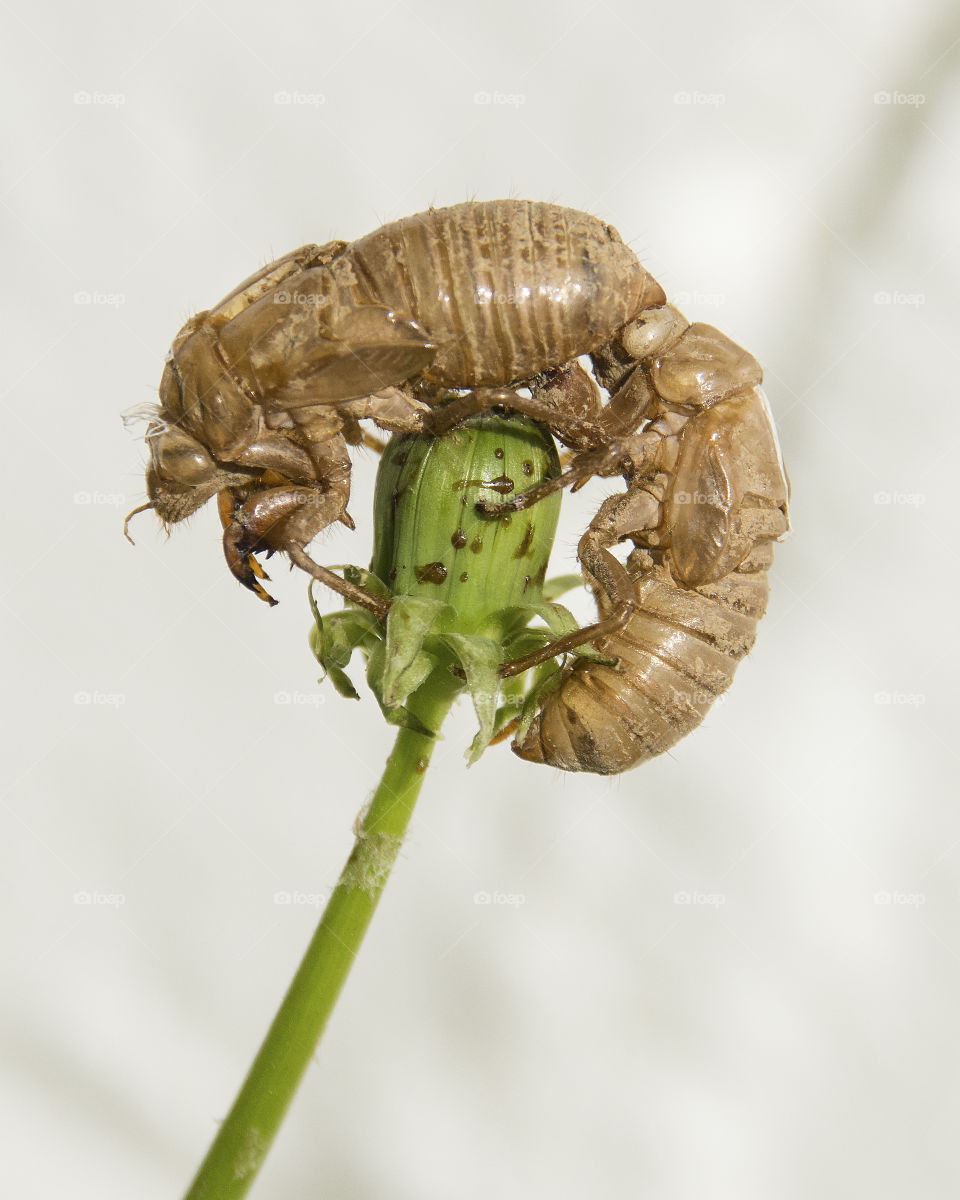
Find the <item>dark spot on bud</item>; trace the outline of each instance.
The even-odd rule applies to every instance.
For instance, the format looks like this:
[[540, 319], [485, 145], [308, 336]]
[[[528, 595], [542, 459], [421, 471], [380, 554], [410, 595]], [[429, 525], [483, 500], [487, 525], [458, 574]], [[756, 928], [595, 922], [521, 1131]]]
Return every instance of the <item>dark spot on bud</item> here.
[[534, 468], [532, 461], [526, 459], [522, 464], [522, 471], [524, 475], [529, 476], [533, 474]]
[[547, 570], [547, 563], [544, 562], [534, 576], [534, 581], [537, 586], [540, 587], [544, 584]]
[[389, 582], [393, 582], [396, 580], [398, 572], [396, 567], [392, 567], [388, 574]]
[[467, 571], [463, 571], [459, 577], [459, 581], [464, 584], [468, 579], [468, 575]]
[[484, 482], [483, 485], [504, 495], [508, 494], [514, 490], [514, 481], [504, 474], [489, 481]]
[[531, 580], [531, 576], [527, 574], [524, 578], [523, 589], [521, 589], [525, 592], [530, 584]]
[[393, 491], [391, 495], [391, 504], [393, 509], [396, 510], [399, 500], [403, 493], [404, 489], [402, 488], [398, 488]]
[[421, 775], [425, 773], [428, 765], [428, 759], [420, 758], [416, 761], [414, 769], [416, 773]]
[[480, 553], [483, 547], [483, 540], [478, 534], [470, 544], [470, 551], [476, 554]]
[[407, 462], [408, 454], [405, 450], [404, 452], [398, 454], [396, 461], [398, 466], [403, 466]]
[[451, 544], [455, 549], [459, 549], [467, 544], [467, 538], [465, 532], [461, 529], [457, 529], [451, 537]]
[[512, 517], [509, 513], [504, 515], [501, 519], [501, 524], [504, 526], [509, 526], [512, 521]]
[[494, 449], [494, 456], [498, 459], [502, 459], [504, 456], [504, 449], [500, 447]]
[[513, 553], [513, 559], [521, 559], [530, 553], [534, 534], [534, 526], [528, 523], [522, 540]]
[[439, 561], [437, 561], [418, 567], [413, 568], [418, 582], [423, 583], [427, 583], [440, 584], [446, 579], [447, 571], [443, 563]]

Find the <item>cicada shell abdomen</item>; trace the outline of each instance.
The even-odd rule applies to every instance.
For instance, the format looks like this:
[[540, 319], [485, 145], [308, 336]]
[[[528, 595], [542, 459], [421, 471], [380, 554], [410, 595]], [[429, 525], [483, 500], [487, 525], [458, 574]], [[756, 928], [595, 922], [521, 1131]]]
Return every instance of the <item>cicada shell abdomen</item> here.
[[[521, 757], [567, 770], [617, 774], [665, 752], [700, 724], [714, 700], [730, 686], [737, 664], [751, 650], [769, 595], [767, 572], [773, 557], [773, 542], [786, 532], [787, 485], [772, 420], [761, 389], [753, 387], [694, 416], [683, 430], [674, 478], [652, 546], [634, 550], [627, 562], [637, 605], [622, 630], [598, 643], [600, 650], [619, 659], [615, 667], [581, 660], [564, 669], [524, 736], [513, 748]], [[610, 601], [600, 592], [597, 603], [602, 617], [610, 611]], [[603, 539], [609, 544], [617, 539], [615, 530]], [[641, 543], [644, 537], [634, 530], [633, 541]], [[590, 528], [600, 528], [599, 514]]]
[[386, 225], [352, 243], [334, 270], [339, 286], [350, 285], [354, 304], [378, 302], [417, 320], [438, 344], [438, 353], [423, 374], [433, 382], [454, 387], [495, 386], [530, 377], [544, 369], [596, 349], [640, 308], [663, 301], [663, 292], [612, 227], [587, 213], [546, 203], [513, 200], [464, 203], [424, 212]]
[[737, 665], [753, 646], [757, 622], [765, 611], [768, 595], [766, 567], [772, 559], [772, 548], [766, 543], [735, 571], [717, 583], [693, 590], [675, 581], [666, 565], [653, 565], [637, 575], [636, 588], [640, 609], [621, 632], [600, 644], [604, 653], [620, 659], [616, 667], [581, 660], [562, 672], [558, 688], [549, 694], [523, 740], [513, 748], [520, 757], [570, 771], [617, 774], [664, 753], [700, 724], [714, 700], [730, 686]]

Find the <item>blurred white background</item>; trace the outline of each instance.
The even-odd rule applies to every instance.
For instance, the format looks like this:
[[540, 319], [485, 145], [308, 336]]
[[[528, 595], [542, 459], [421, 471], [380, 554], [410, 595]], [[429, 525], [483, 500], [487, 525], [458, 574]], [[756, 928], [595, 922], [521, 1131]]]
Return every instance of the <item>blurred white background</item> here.
[[[117, 414], [154, 397], [167, 345], [181, 323], [271, 257], [306, 242], [352, 237], [429, 205], [513, 195], [587, 208], [615, 224], [689, 318], [715, 323], [761, 359], [792, 479], [794, 537], [778, 549], [769, 613], [729, 695], [673, 754], [619, 778], [569, 777], [521, 763], [502, 746], [464, 770], [473, 717], [461, 704], [431, 769], [407, 844], [321, 1049], [252, 1195], [326, 1200], [650, 1196], [658, 1200], [951, 1197], [957, 1194], [960, 816], [957, 812], [957, 231], [960, 16], [949, 2], [630, 5], [624, 0], [471, 6], [376, 0], [341, 5], [193, 2], [82, 6], [15, 0], [3, 10], [4, 581], [2, 1120], [4, 1194], [161, 1200], [181, 1192], [228, 1107], [309, 937], [392, 739], [369, 700], [350, 704], [316, 682], [302, 579], [274, 569], [277, 610], [254, 601], [226, 573], [212, 507], [165, 541], [150, 515], [138, 518], [135, 550], [120, 535], [123, 513], [143, 500], [143, 445]], [[360, 531], [315, 544], [321, 561], [367, 560], [374, 459], [357, 463], [352, 506]], [[553, 570], [572, 570], [575, 540], [603, 492], [590, 488], [566, 507]], [[523, 902], [478, 904], [495, 891]]]

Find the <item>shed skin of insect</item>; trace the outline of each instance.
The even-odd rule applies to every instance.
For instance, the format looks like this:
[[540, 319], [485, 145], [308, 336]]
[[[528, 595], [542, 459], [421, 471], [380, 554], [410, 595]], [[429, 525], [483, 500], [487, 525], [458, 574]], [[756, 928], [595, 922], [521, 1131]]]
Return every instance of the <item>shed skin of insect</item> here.
[[[629, 325], [596, 370], [619, 386], [596, 418], [608, 428], [622, 425], [630, 409], [648, 422], [643, 430], [595, 447], [585, 443], [566, 474], [580, 482], [592, 474], [623, 474], [627, 489], [604, 502], [579, 544], [579, 558], [598, 605], [599, 650], [618, 660], [612, 667], [581, 659], [563, 668], [523, 737], [512, 744], [519, 757], [565, 770], [609, 774], [622, 772], [663, 753], [699, 724], [715, 698], [729, 687], [738, 661], [750, 650], [768, 599], [767, 569], [772, 561], [772, 543], [787, 534], [788, 485], [757, 361], [722, 334], [706, 325], [687, 325], [676, 311], [665, 305], [648, 320]], [[589, 408], [583, 377], [567, 370], [545, 381], [543, 397], [556, 406], [562, 423], [565, 391], [575, 396], [578, 410]], [[626, 539], [635, 545], [624, 566], [609, 550]]]
[[[580, 542], [579, 558], [598, 605], [598, 623], [501, 668], [509, 676], [591, 639], [616, 665], [578, 660], [564, 668], [514, 752], [565, 770], [616, 774], [665, 751], [698, 724], [750, 648], [766, 605], [772, 544], [786, 533], [788, 487], [756, 360], [710, 325], [690, 325], [611, 227], [586, 214], [547, 204], [502, 199], [432, 210], [382, 227], [356, 242], [301, 247], [252, 275], [212, 309], [188, 320], [173, 343], [160, 386], [160, 407], [146, 435], [151, 457], [146, 479], [150, 502], [166, 525], [176, 523], [218, 494], [228, 565], [238, 579], [270, 603], [254, 553], [284, 550], [298, 566], [383, 616], [386, 606], [312, 562], [304, 546], [337, 519], [349, 525], [349, 446], [361, 442], [360, 420], [370, 419], [387, 431], [442, 434], [472, 414], [503, 404], [546, 423], [575, 456], [560, 477], [502, 504], [483, 505], [490, 514], [528, 507], [559, 486], [580, 487], [594, 475], [624, 478], [626, 490], [604, 502]], [[625, 539], [635, 546], [624, 566], [609, 550]], [[590, 354], [592, 376], [575, 360]], [[439, 408], [452, 390], [466, 394]], [[611, 393], [603, 404], [597, 383]]]
[[240, 581], [269, 601], [251, 556], [263, 550], [302, 550], [324, 527], [338, 520], [349, 524], [349, 447], [363, 440], [358, 421], [369, 418], [390, 432], [431, 432], [432, 407], [453, 390], [472, 389], [472, 412], [504, 403], [542, 418], [543, 407], [514, 393], [541, 373], [583, 354], [601, 350], [624, 324], [666, 297], [613, 228], [586, 213], [545, 203], [501, 199], [433, 209], [384, 226], [356, 241], [303, 246], [259, 270], [211, 309], [189, 319], [173, 342], [160, 385], [160, 406], [146, 436], [150, 454], [146, 485], [151, 505], [167, 526], [186, 518], [217, 493], [227, 492], [224, 547], [229, 567]]

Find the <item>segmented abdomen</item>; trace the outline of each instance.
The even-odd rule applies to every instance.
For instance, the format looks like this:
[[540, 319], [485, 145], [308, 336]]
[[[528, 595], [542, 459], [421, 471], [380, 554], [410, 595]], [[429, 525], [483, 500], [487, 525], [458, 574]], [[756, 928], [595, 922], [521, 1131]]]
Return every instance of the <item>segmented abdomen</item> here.
[[425, 374], [430, 380], [452, 386], [504, 385], [598, 348], [643, 304], [661, 301], [662, 293], [614, 229], [588, 214], [552, 204], [515, 200], [464, 203], [425, 212], [391, 223], [352, 243], [335, 269], [338, 285], [351, 289], [353, 302], [377, 300], [418, 321], [439, 344], [439, 353]]
[[563, 671], [560, 685], [548, 695], [523, 740], [512, 747], [520, 757], [570, 771], [617, 774], [665, 752], [700, 724], [713, 701], [730, 686], [738, 662], [749, 652], [755, 640], [756, 624], [765, 611], [769, 591], [766, 571], [772, 560], [772, 544], [760, 543], [740, 567], [717, 582], [692, 589], [675, 582], [666, 566], [651, 566], [637, 577], [636, 588], [640, 608], [621, 631], [599, 644], [603, 652], [620, 660], [619, 666], [606, 666], [581, 659]]

